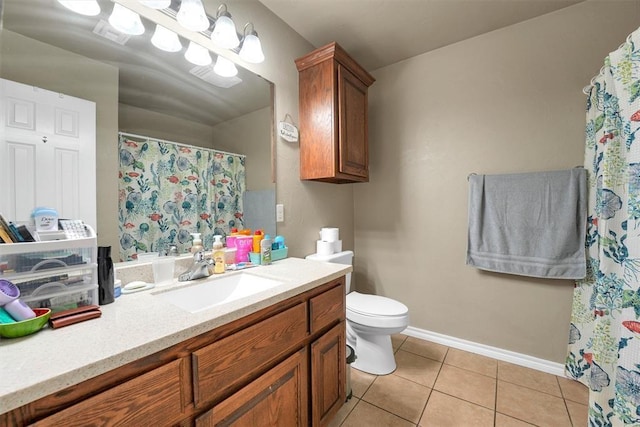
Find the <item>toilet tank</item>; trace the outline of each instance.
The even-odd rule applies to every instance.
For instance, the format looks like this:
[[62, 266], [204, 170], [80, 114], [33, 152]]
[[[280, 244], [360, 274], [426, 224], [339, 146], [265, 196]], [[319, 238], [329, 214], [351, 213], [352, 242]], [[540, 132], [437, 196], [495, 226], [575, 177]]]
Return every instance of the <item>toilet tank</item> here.
[[[353, 251], [344, 251], [336, 253], [330, 255], [326, 255], [312, 254], [307, 256], [306, 259], [317, 261], [321, 261], [325, 262], [343, 264], [352, 265], [354, 255]], [[345, 281], [345, 287], [347, 295], [350, 291], [351, 273], [347, 273]]]

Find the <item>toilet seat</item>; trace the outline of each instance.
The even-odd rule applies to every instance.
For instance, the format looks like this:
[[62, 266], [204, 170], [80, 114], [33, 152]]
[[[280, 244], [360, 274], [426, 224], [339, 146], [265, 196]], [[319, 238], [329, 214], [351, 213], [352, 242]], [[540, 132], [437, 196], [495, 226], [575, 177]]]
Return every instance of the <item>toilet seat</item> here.
[[377, 295], [363, 294], [353, 291], [346, 296], [346, 316], [348, 320], [366, 326], [384, 328], [389, 328], [406, 327], [408, 324], [408, 308], [403, 304], [393, 299]]

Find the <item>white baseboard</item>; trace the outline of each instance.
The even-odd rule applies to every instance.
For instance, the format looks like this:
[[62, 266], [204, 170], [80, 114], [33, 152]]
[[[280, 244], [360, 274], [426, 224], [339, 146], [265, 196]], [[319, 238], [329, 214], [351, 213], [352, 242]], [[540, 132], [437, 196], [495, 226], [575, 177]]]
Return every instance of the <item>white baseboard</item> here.
[[563, 364], [546, 360], [523, 354], [465, 340], [409, 326], [402, 333], [409, 336], [425, 340], [485, 356], [555, 375], [565, 377]]

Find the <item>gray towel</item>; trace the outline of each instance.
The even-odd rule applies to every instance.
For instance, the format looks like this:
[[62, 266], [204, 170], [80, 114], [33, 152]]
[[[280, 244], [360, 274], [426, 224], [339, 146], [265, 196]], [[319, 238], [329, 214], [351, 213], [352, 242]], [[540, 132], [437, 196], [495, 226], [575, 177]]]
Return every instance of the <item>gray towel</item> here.
[[587, 199], [587, 171], [581, 167], [570, 170], [502, 175], [470, 175], [469, 180], [469, 214], [467, 264], [485, 270], [535, 277], [565, 279], [583, 279], [586, 274], [585, 243]]

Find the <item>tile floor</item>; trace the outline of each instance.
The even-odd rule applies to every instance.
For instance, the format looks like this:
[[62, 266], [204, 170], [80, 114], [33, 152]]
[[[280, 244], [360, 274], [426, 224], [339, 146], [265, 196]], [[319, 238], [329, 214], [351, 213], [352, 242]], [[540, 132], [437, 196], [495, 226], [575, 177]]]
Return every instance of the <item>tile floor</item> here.
[[501, 427], [548, 426], [556, 427], [587, 426], [587, 414], [588, 392], [586, 387], [575, 381], [400, 334], [392, 337], [398, 367], [394, 373], [384, 376], [375, 376], [351, 368], [352, 399], [346, 403], [331, 423], [332, 427], [377, 426], [450, 426], [454, 427], [491, 426]]

